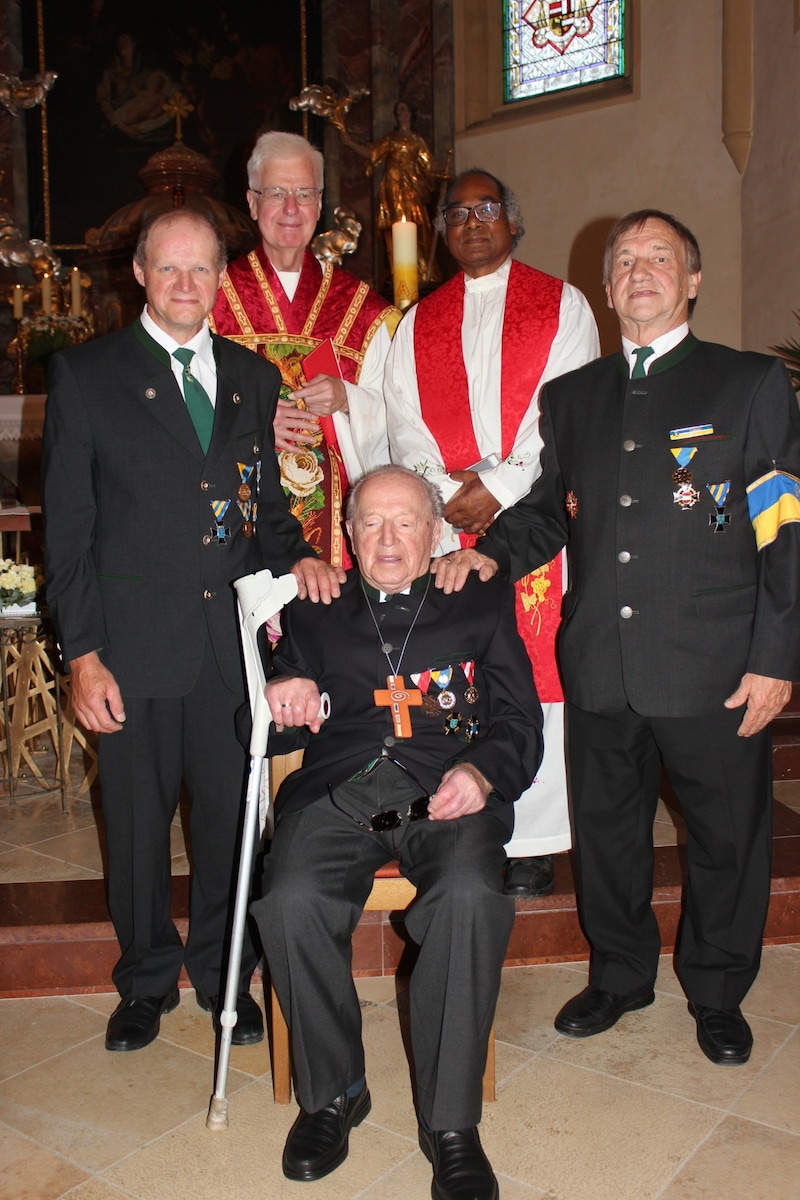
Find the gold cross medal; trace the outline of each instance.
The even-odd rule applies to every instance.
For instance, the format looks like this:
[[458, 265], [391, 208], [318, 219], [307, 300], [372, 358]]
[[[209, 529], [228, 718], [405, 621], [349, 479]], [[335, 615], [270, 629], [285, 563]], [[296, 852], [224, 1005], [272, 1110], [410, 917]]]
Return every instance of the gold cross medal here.
[[375, 689], [374, 694], [374, 701], [377, 707], [385, 706], [390, 708], [393, 725], [393, 732], [395, 737], [404, 738], [412, 736], [412, 730], [410, 717], [409, 706], [422, 706], [422, 693], [417, 689], [406, 689], [405, 682], [403, 676], [389, 674], [386, 680], [386, 689]]

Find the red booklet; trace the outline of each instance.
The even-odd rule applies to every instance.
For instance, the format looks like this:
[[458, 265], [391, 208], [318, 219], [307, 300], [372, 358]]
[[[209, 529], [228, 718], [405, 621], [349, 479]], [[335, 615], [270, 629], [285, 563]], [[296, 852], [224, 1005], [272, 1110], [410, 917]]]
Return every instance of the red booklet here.
[[335, 350], [331, 338], [328, 338], [303, 358], [303, 370], [307, 383], [320, 374], [324, 374], [338, 378], [342, 378]]

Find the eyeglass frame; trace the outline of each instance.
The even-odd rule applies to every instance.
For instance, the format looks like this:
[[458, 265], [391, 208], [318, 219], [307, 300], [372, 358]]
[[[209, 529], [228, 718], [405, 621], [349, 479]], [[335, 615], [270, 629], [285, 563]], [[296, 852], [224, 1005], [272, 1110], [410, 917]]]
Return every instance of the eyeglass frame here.
[[[276, 185], [270, 188], [258, 189], [250, 187], [249, 191], [258, 196], [265, 197], [264, 203], [276, 207], [282, 207], [286, 203], [290, 196], [294, 197], [296, 203], [300, 206], [309, 207], [318, 201], [323, 192], [323, 188], [304, 187], [289, 189]], [[298, 199], [298, 193], [313, 193], [313, 199], [303, 200]], [[269, 200], [269, 192], [276, 193], [282, 193], [281, 197], [273, 195]]]
[[[334, 796], [334, 785], [327, 783], [329, 797], [335, 808], [355, 822], [360, 828], [372, 833], [381, 833], [390, 832], [407, 824], [427, 818], [430, 795], [413, 773], [399, 761], [387, 755], [382, 755], [374, 760], [368, 766], [342, 782], [352, 782], [365, 778], [385, 762], [389, 762], [399, 768], [422, 794], [409, 804], [405, 814], [395, 809], [381, 810], [370, 817], [368, 824], [356, 817], [337, 802]], [[375, 828], [374, 822], [381, 817], [394, 818], [391, 823], [379, 828]]]
[[[486, 200], [471, 206], [455, 203], [448, 205], [442, 209], [442, 218], [447, 227], [456, 228], [468, 224], [470, 213], [474, 213], [477, 220], [481, 223], [497, 223], [506, 207], [501, 200]], [[451, 222], [448, 218], [448, 214], [457, 212], [466, 212], [466, 216], [463, 221]], [[478, 210], [485, 210], [486, 215], [481, 216]]]

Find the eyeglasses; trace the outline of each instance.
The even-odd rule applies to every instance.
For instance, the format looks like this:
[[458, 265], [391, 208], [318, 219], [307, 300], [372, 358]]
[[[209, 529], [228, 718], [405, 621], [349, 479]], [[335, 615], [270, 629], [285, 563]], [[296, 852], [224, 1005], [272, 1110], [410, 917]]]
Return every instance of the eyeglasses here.
[[383, 833], [391, 831], [405, 824], [425, 819], [428, 815], [429, 794], [410, 771], [400, 762], [387, 756], [382, 756], [351, 777], [346, 783], [358, 783], [372, 775], [382, 766], [389, 763], [398, 768], [404, 775], [407, 781], [420, 794], [408, 804], [404, 811], [390, 809], [377, 812], [369, 818], [369, 822], [365, 822], [342, 806], [336, 799], [334, 786], [328, 783], [327, 787], [331, 801], [338, 810], [349, 817], [368, 832]]
[[483, 223], [494, 223], [499, 219], [503, 209], [503, 204], [499, 201], [487, 201], [471, 206], [451, 206], [443, 210], [443, 219], [448, 226], [458, 226], [465, 225], [469, 219], [470, 213], [474, 213], [477, 220]]
[[262, 203], [268, 207], [283, 206], [291, 195], [299, 206], [310, 206], [316, 203], [323, 190], [318, 188], [303, 187], [290, 189], [277, 186], [259, 190], [251, 187], [250, 191], [262, 198]]

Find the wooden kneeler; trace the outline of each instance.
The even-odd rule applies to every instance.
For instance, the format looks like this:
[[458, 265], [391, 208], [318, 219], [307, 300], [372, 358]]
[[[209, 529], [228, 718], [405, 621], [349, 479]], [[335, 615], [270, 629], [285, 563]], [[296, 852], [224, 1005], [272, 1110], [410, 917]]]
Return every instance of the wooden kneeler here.
[[[270, 1010], [272, 1030], [272, 1072], [274, 1101], [278, 1104], [289, 1104], [291, 1099], [291, 1075], [290, 1034], [274, 989], [270, 984]], [[376, 873], [372, 889], [363, 911], [402, 911], [408, 907], [416, 895], [416, 887], [400, 874], [397, 862], [391, 862]], [[274, 795], [284, 778], [302, 764], [302, 750], [289, 755], [274, 757], [271, 761], [271, 786]], [[483, 1100], [487, 1102], [496, 1100], [495, 1061], [495, 1031], [493, 1022], [489, 1037], [486, 1066], [483, 1077]]]

